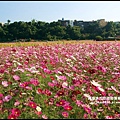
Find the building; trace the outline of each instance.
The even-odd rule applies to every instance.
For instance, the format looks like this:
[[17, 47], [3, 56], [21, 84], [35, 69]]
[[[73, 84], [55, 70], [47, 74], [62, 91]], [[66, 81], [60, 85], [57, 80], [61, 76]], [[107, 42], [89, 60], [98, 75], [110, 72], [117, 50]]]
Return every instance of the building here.
[[86, 21], [84, 22], [83, 23], [83, 27], [87, 27], [89, 25], [91, 25], [89, 24], [93, 22], [91, 21]]
[[83, 28], [83, 21], [80, 21], [74, 20], [74, 26], [82, 26]]
[[[80, 21], [74, 20], [75, 21], [71, 20], [64, 20], [64, 18], [61, 19], [63, 20], [59, 20], [57, 21], [62, 23], [62, 26], [68, 26], [69, 25], [73, 27], [74, 26], [86, 27], [91, 24], [97, 22], [99, 23], [100, 27], [102, 27], [106, 26], [108, 22], [106, 21], [104, 20], [106, 19], [99, 19], [95, 21], [94, 20], [90, 21], [88, 21], [78, 20]], [[120, 22], [118, 21], [119, 22], [114, 22], [117, 24], [119, 24]]]
[[74, 26], [86, 27], [87, 26], [91, 23], [95, 22], [93, 21], [81, 21], [83, 20], [80, 21], [74, 20]]
[[68, 26], [69, 25], [73, 27], [74, 26], [73, 21], [74, 20], [64, 20], [64, 18], [61, 19], [63, 20], [58, 20], [58, 22], [61, 22], [62, 26]]
[[4, 23], [2, 22], [0, 22], [0, 25], [1, 23], [3, 27], [4, 25]]

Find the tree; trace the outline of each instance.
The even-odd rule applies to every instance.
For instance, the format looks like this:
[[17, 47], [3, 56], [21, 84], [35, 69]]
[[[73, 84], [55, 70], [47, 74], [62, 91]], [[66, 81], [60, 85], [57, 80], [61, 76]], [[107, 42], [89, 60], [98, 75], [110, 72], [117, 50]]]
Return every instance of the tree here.
[[11, 21], [9, 20], [7, 20], [8, 25], [9, 25]]

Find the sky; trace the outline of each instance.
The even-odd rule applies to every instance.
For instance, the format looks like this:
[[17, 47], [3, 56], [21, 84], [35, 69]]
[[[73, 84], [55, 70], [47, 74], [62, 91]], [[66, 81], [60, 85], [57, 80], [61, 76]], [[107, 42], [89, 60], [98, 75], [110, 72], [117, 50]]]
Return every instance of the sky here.
[[11, 23], [17, 21], [30, 21], [33, 19], [35, 19], [37, 21], [51, 22], [61, 20], [64, 18], [64, 20], [78, 20], [89, 21], [101, 19], [105, 19], [105, 21], [112, 21], [117, 22], [115, 21], [120, 21], [120, 1], [0, 1], [0, 22], [7, 23], [7, 19], [11, 21]]

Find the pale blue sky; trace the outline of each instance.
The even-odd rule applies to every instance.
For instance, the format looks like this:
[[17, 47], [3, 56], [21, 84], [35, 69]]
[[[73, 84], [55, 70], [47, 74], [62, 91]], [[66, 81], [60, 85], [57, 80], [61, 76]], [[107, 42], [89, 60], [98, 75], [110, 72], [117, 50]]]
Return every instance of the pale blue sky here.
[[40, 21], [49, 22], [58, 21], [58, 19], [62, 19], [63, 18], [66, 20], [78, 20], [89, 21], [101, 19], [105, 19], [107, 21], [120, 21], [120, 1], [0, 1], [0, 22], [4, 22], [3, 23], [7, 22], [8, 19], [12, 21], [10, 22], [19, 21], [30, 21], [33, 19]]

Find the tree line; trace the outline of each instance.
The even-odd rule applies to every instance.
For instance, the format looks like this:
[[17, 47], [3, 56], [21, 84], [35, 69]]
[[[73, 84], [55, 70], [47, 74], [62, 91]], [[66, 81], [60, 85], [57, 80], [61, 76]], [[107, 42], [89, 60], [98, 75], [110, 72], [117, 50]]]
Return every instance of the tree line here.
[[96, 21], [93, 23], [91, 23], [87, 26], [83, 27], [77, 26], [73, 26], [73, 27], [69, 25], [67, 26], [62, 26], [61, 22], [57, 21], [59, 22], [52, 21], [54, 22], [49, 23], [41, 21], [37, 21], [34, 19], [28, 22], [21, 21], [12, 23], [11, 24], [9, 19], [3, 26], [0, 22], [0, 42], [6, 42], [25, 41], [29, 41], [33, 40], [40, 41], [45, 41], [64, 40], [87, 40], [91, 39], [96, 40], [105, 40], [109, 38], [109, 37], [113, 38], [118, 35], [120, 35], [120, 23], [116, 24], [115, 22], [107, 22], [106, 26], [104, 26], [104, 27], [99, 24], [100, 23]]

